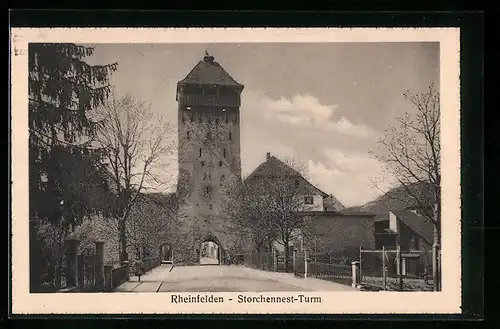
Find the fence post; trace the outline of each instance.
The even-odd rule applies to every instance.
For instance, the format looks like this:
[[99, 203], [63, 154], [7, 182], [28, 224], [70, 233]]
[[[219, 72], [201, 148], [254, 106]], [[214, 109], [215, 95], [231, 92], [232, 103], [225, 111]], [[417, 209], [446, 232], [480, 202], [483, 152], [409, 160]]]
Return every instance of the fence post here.
[[275, 249], [273, 249], [273, 268], [274, 272], [277, 272], [278, 262], [278, 258], [277, 253]]
[[360, 283], [360, 272], [359, 270], [360, 266], [360, 262], [358, 261], [353, 261], [352, 264], [352, 287], [357, 287]]
[[113, 266], [111, 265], [105, 265], [104, 268], [104, 272], [105, 284], [104, 286], [106, 290], [111, 290], [113, 286], [112, 270]]
[[67, 269], [66, 282], [68, 287], [72, 287], [77, 286], [77, 252], [79, 240], [75, 239], [67, 239], [66, 242], [66, 255]]
[[387, 281], [386, 264], [386, 259], [385, 246], [383, 246], [382, 251], [382, 262], [383, 280], [383, 287], [384, 291], [386, 291]]
[[304, 274], [304, 278], [307, 279], [308, 277], [308, 266], [309, 260], [308, 255], [308, 251], [306, 248], [304, 251], [304, 267], [305, 265]]
[[362, 250], [363, 250], [361, 245], [360, 247], [359, 262], [359, 276], [361, 280], [362, 277]]
[[78, 286], [83, 287], [84, 287], [85, 283], [84, 255], [82, 254], [77, 256], [77, 276]]
[[130, 269], [129, 260], [128, 262], [127, 260], [122, 262], [122, 266], [125, 266], [126, 272], [126, 280], [127, 282], [130, 278]]
[[104, 242], [100, 241], [95, 242], [96, 246], [95, 265], [95, 284], [97, 289], [103, 291], [105, 286], [104, 277]]

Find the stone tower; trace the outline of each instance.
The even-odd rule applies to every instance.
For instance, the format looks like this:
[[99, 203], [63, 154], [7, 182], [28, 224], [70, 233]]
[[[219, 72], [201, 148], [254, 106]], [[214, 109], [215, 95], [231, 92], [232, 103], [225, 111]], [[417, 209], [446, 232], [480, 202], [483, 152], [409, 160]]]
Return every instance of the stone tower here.
[[202, 241], [215, 241], [221, 249], [221, 257], [224, 257], [224, 250], [230, 242], [227, 230], [227, 221], [223, 217], [223, 199], [227, 194], [224, 190], [234, 182], [241, 180], [240, 131], [240, 113], [241, 93], [244, 86], [233, 79], [214, 58], [207, 54], [177, 86], [178, 118], [178, 165], [179, 169], [177, 189], [180, 215], [183, 224], [185, 235], [186, 252], [191, 261], [197, 261]]

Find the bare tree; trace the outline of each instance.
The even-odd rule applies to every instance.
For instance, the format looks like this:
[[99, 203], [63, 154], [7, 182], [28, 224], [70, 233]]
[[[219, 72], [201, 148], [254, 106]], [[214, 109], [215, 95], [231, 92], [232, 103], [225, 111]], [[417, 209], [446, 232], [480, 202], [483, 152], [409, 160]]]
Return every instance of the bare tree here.
[[253, 238], [258, 248], [262, 243], [275, 241], [284, 246], [285, 267], [290, 261], [289, 248], [291, 242], [300, 236], [300, 232], [305, 224], [305, 213], [312, 210], [311, 206], [305, 203], [304, 197], [308, 194], [309, 183], [305, 180], [306, 172], [306, 167], [291, 157], [283, 161], [276, 159], [272, 168], [264, 174], [252, 174], [243, 182], [242, 195], [240, 199], [241, 209], [240, 225], [248, 228], [253, 234]]
[[138, 199], [132, 208], [126, 229], [127, 229], [128, 245], [134, 248], [134, 252], [145, 257], [154, 250], [159, 251], [160, 246], [164, 243], [168, 243], [172, 244], [176, 231], [177, 223], [175, 195], [153, 194], [145, 194]]
[[434, 225], [433, 259], [433, 278], [435, 290], [440, 290], [440, 279], [438, 255], [440, 249], [441, 231], [441, 201], [440, 134], [440, 95], [432, 84], [426, 93], [416, 94], [408, 91], [403, 95], [415, 108], [415, 114], [406, 114], [398, 119], [397, 125], [389, 127], [384, 135], [379, 141], [379, 152], [371, 154], [377, 159], [384, 164], [389, 173], [393, 176], [406, 193], [418, 207], [421, 214]]
[[238, 182], [227, 188], [227, 194], [232, 197], [224, 199], [223, 208], [224, 215], [229, 218], [229, 221], [237, 227], [250, 241], [257, 254], [261, 251], [264, 246], [268, 246], [277, 236], [277, 230], [272, 220], [271, 211], [271, 199], [265, 192], [259, 184], [247, 184]]
[[130, 212], [137, 199], [143, 192], [152, 190], [162, 190], [168, 182], [168, 177], [163, 176], [169, 158], [174, 150], [173, 128], [168, 122], [164, 122], [162, 118], [154, 115], [149, 105], [135, 99], [128, 93], [122, 98], [107, 104], [104, 111], [106, 115], [99, 126], [97, 137], [99, 145], [104, 151], [106, 155], [106, 165], [108, 169], [108, 180], [115, 192], [116, 200], [114, 215], [118, 225], [120, 248], [119, 246], [120, 262], [128, 258], [126, 253], [127, 241], [126, 227]]

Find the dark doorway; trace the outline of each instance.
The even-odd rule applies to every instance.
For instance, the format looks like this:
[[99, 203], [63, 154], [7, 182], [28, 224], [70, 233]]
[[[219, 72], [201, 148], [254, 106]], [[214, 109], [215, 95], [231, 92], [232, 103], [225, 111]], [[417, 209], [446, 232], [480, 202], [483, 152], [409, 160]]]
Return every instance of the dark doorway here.
[[167, 243], [160, 245], [160, 255], [161, 263], [164, 264], [173, 264], [174, 260], [174, 256], [173, 249], [171, 245]]

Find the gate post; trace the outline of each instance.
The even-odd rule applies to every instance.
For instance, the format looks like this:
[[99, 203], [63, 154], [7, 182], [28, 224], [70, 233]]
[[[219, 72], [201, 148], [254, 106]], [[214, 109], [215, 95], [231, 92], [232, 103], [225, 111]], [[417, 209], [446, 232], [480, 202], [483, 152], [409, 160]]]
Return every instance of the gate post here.
[[352, 287], [356, 287], [355, 288], [360, 284], [360, 275], [359, 268], [360, 262], [358, 261], [353, 261], [352, 264]]
[[277, 253], [275, 249], [273, 249], [273, 268], [274, 272], [277, 272], [278, 260]]
[[95, 242], [96, 246], [95, 271], [96, 271], [95, 276], [95, 278], [96, 286], [99, 291], [103, 291], [105, 287], [104, 276], [104, 242], [102, 241], [97, 241]]
[[122, 266], [125, 266], [126, 272], [126, 281], [129, 281], [130, 277], [130, 266], [129, 261], [124, 261], [123, 263], [122, 261]]
[[308, 277], [308, 267], [309, 259], [308, 250], [306, 249], [304, 249], [304, 263], [305, 267], [304, 278], [307, 279]]
[[78, 271], [77, 264], [78, 263], [77, 256], [77, 252], [79, 240], [75, 239], [67, 239], [66, 242], [67, 272], [66, 281], [68, 287], [72, 287], [77, 286], [78, 277], [77, 275]]
[[79, 287], [84, 287], [85, 283], [85, 279], [84, 262], [84, 255], [82, 254], [77, 256], [77, 279]]

